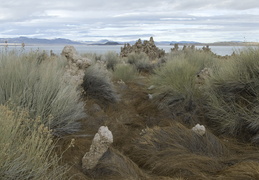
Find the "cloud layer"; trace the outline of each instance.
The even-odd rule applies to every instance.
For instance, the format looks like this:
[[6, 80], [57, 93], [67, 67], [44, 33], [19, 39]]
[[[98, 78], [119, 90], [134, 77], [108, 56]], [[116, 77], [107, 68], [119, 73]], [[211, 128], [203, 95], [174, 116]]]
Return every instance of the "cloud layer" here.
[[204, 42], [225, 41], [237, 40], [242, 41], [259, 41], [259, 5], [258, 0], [248, 0], [244, 1], [236, 0], [220, 0], [216, 1], [204, 0], [187, 0], [183, 1], [169, 0], [154, 1], [150, 0], [122, 0], [118, 1], [114, 0], [105, 1], [101, 0], [73, 0], [75, 1], [67, 0], [46, 0], [42, 1], [28, 0], [19, 1], [9, 0], [0, 0], [0, 37], [13, 37], [22, 36], [42, 38], [65, 38], [84, 41], [106, 39], [110, 39], [119, 41], [134, 40], [139, 38], [146, 39], [153, 35], [156, 40], [177, 41], [188, 40]]

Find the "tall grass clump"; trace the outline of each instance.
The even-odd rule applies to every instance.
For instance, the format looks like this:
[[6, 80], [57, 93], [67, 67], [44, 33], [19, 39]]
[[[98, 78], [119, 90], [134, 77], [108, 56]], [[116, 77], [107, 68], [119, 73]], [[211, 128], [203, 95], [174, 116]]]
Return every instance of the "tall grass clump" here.
[[176, 56], [168, 56], [172, 58], [167, 60], [167, 62], [160, 67], [156, 68], [154, 72], [155, 72], [151, 79], [153, 84], [157, 86], [158, 93], [161, 93], [169, 91], [173, 94], [177, 96], [181, 96], [186, 97], [195, 94], [195, 79], [197, 74], [203, 69], [211, 66], [214, 60], [211, 56], [209, 56], [205, 53], [198, 52], [194, 52], [188, 55], [187, 54], [183, 54]]
[[65, 179], [65, 175], [68, 171], [68, 167], [59, 165], [60, 160], [54, 153], [54, 144], [52, 138], [51, 130], [43, 124], [41, 119], [39, 117], [35, 119], [31, 119], [28, 112], [22, 109], [18, 110], [12, 110], [6, 106], [0, 105], [0, 130], [1, 134], [0, 139], [0, 179], [5, 180], [25, 179], [40, 180], [50, 179], [57, 180]]
[[80, 55], [87, 58], [89, 58], [91, 60], [96, 62], [97, 61], [102, 59], [102, 55], [97, 53], [93, 53], [89, 52], [90, 53], [84, 53]]
[[115, 70], [115, 66], [119, 63], [120, 59], [119, 61], [119, 57], [117, 53], [113, 51], [109, 51], [107, 52], [102, 56], [102, 60], [107, 63], [106, 64], [107, 69], [114, 71]]
[[138, 73], [135, 66], [132, 66], [128, 64], [118, 64], [116, 67], [114, 72], [113, 73], [113, 79], [116, 80], [121, 80], [125, 82], [129, 82], [133, 80], [137, 77]]
[[[14, 52], [6, 54], [1, 54], [0, 59], [0, 104], [4, 104], [7, 102], [11, 102], [15, 106], [28, 109], [30, 116], [33, 118], [40, 116], [43, 123], [44, 124], [52, 129], [54, 134], [60, 135], [77, 131], [79, 127], [79, 123], [76, 121], [86, 116], [85, 115], [84, 110], [84, 104], [80, 100], [80, 95], [72, 84], [66, 83], [63, 78], [65, 62], [61, 59], [57, 58], [50, 61], [37, 61], [38, 53], [34, 52], [19, 55]], [[52, 120], [49, 120], [48, 116], [52, 116]]]
[[209, 54], [202, 52], [198, 52], [194, 51], [188, 54], [184, 53], [179, 54], [175, 56], [173, 55], [168, 55], [166, 63], [163, 64], [159, 67], [154, 70], [154, 74], [151, 78], [151, 83], [156, 87], [154, 92], [161, 108], [167, 108], [169, 107], [174, 115], [179, 114], [187, 114], [183, 112], [194, 112], [197, 106], [197, 102], [200, 101], [201, 96], [202, 92], [197, 84], [197, 76], [199, 72], [205, 68], [209, 68], [213, 64], [214, 58]]
[[97, 64], [95, 64], [86, 69], [85, 74], [83, 80], [82, 86], [86, 95], [87, 96], [97, 100], [107, 105], [107, 104], [114, 103], [118, 101], [118, 96], [112, 83], [110, 75], [108, 71], [101, 66]]
[[207, 106], [209, 122], [218, 132], [227, 134], [234, 135], [234, 136], [247, 134], [252, 136], [258, 132], [259, 128], [259, 113], [258, 115], [259, 101], [259, 49], [250, 48], [245, 50], [238, 53], [230, 59], [224, 62], [220, 62], [215, 66], [213, 75], [209, 83], [208, 98], [208, 108]]
[[97, 165], [92, 169], [87, 172], [92, 178], [99, 179], [124, 179], [128, 180], [149, 179], [145, 173], [131, 160], [126, 156], [120, 152], [112, 148], [109, 148], [105, 154], [101, 157]]
[[134, 53], [130, 53], [127, 58], [127, 62], [130, 64], [134, 65], [140, 73], [141, 72], [147, 72], [149, 73], [153, 71], [154, 66], [152, 65], [150, 60], [147, 54], [143, 52], [138, 53], [132, 52]]

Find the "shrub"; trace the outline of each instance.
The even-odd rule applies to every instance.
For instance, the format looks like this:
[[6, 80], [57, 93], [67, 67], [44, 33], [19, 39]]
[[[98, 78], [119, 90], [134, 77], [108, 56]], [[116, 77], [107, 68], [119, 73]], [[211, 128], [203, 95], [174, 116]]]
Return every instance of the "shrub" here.
[[95, 61], [101, 60], [102, 56], [101, 54], [93, 53], [85, 53], [83, 54], [82, 55], [82, 56], [90, 59], [91, 60], [97, 62]]
[[85, 74], [83, 80], [82, 86], [84, 90], [86, 95], [103, 103], [107, 105], [107, 104], [114, 103], [118, 101], [118, 95], [117, 95], [113, 85], [110, 78], [109, 72], [102, 67], [97, 64], [95, 64], [86, 69]]
[[155, 72], [151, 79], [152, 83], [158, 87], [158, 93], [161, 93], [169, 91], [176, 95], [186, 97], [192, 95], [195, 91], [195, 80], [197, 73], [206, 67], [210, 67], [213, 62], [213, 58], [205, 53], [198, 52], [194, 52], [191, 54], [183, 54], [176, 56], [167, 56], [172, 59], [168, 59], [167, 62], [160, 67], [156, 68], [154, 72]]
[[117, 65], [114, 72], [113, 73], [113, 79], [117, 80], [121, 80], [125, 82], [127, 82], [131, 81], [135, 79], [137, 75], [137, 71], [135, 67], [127, 64], [120, 64], [118, 65]]
[[208, 131], [202, 136], [197, 134], [191, 130], [186, 128], [180, 124], [175, 124], [170, 127], [155, 127], [151, 129], [149, 128], [145, 129], [144, 134], [135, 141], [130, 154], [131, 159], [141, 167], [155, 174], [162, 176], [169, 176], [174, 177], [179, 175], [185, 179], [192, 178], [199, 179], [198, 177], [203, 174], [209, 173], [214, 173], [222, 169], [224, 166], [220, 161], [229, 154], [228, 150], [222, 142], [215, 136]]
[[68, 171], [68, 167], [59, 165], [59, 158], [53, 153], [54, 145], [50, 129], [42, 124], [40, 118], [34, 119], [29, 118], [28, 112], [21, 110], [20, 111], [16, 110], [12, 111], [7, 106], [0, 105], [0, 130], [1, 134], [0, 139], [0, 175], [1, 179], [5, 180], [14, 179], [31, 179], [35, 180], [46, 179], [64, 179], [65, 175]]
[[87, 172], [87, 173], [91, 175], [91, 177], [98, 179], [129, 179], [127, 180], [134, 179], [149, 179], [146, 174], [144, 174], [140, 168], [131, 160], [127, 157], [118, 151], [112, 148], [109, 148], [100, 159], [97, 165], [92, 169]]
[[142, 52], [138, 53], [130, 53], [127, 58], [128, 58], [128, 63], [136, 66], [137, 70], [141, 72], [147, 72], [149, 73], [153, 71], [154, 66], [152, 65], [150, 60], [149, 59], [149, 58], [146, 53]]
[[241, 52], [227, 61], [221, 62], [214, 68], [214, 72], [212, 77], [209, 83], [209, 87], [207, 96], [208, 101], [207, 114], [209, 119], [209, 123], [220, 133], [230, 134], [235, 136], [239, 135], [243, 136], [247, 132], [250, 136], [255, 134], [259, 129], [258, 113], [259, 101], [259, 96], [258, 98], [259, 90], [259, 63], [258, 59], [259, 55], [259, 49], [248, 49]]
[[115, 66], [119, 63], [119, 57], [117, 53], [113, 51], [109, 51], [103, 55], [102, 60], [106, 62], [106, 65], [107, 69], [111, 69], [113, 71], [115, 70]]
[[206, 67], [210, 67], [212, 64], [214, 59], [209, 55], [205, 53], [192, 51], [194, 52], [190, 54], [183, 53], [175, 56], [169, 54], [167, 61], [159, 67], [154, 70], [154, 75], [151, 76], [151, 84], [155, 86], [154, 93], [155, 100], [157, 100], [160, 109], [168, 109], [172, 115], [177, 117], [184, 116], [179, 118], [187, 123], [193, 123], [190, 125], [194, 125], [194, 123], [198, 123], [195, 119], [196, 113], [199, 107], [200, 107], [202, 90], [197, 85], [197, 77], [198, 73]]
[[[36, 60], [37, 54], [32, 52], [27, 54], [17, 55], [16, 53], [2, 54], [0, 58], [0, 74], [1, 78], [0, 83], [0, 104], [10, 102], [16, 106], [28, 109], [31, 117], [34, 118], [40, 116], [43, 123], [52, 129], [54, 134], [59, 135], [66, 133], [71, 133], [77, 131], [79, 127], [79, 123], [76, 121], [86, 116], [85, 115], [83, 102], [79, 102], [80, 94], [77, 92], [76, 87], [64, 82], [63, 78], [65, 62], [61, 59], [57, 59], [50, 61], [43, 61], [39, 64]], [[48, 120], [49, 115], [53, 117], [51, 121]]]

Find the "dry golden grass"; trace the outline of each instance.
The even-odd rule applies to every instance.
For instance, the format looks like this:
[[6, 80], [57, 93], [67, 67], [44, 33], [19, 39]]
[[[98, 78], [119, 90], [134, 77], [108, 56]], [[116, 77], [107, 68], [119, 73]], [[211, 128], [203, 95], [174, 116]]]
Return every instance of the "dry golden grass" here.
[[0, 130], [1, 134], [0, 141], [0, 175], [1, 179], [5, 180], [14, 179], [32, 179], [34, 180], [57, 179], [55, 180], [67, 178], [66, 174], [68, 172], [68, 168], [66, 165], [62, 166], [58, 164], [60, 160], [54, 153], [54, 145], [50, 129], [43, 125], [40, 118], [34, 119], [29, 119], [28, 111], [20, 110], [11, 110], [6, 106], [0, 105]]
[[130, 157], [141, 167], [152, 172], [152, 173], [163, 176], [169, 176], [173, 177], [179, 175], [183, 177], [188, 178], [195, 176], [199, 177], [203, 174], [213, 174], [225, 167], [221, 162], [224, 157], [228, 156], [229, 152], [225, 145], [215, 136], [209, 132], [202, 136], [196, 134], [191, 130], [180, 124], [174, 124], [170, 127], [166, 127], [162, 128], [158, 127], [150, 128], [145, 129], [142, 137], [137, 138], [131, 150]]

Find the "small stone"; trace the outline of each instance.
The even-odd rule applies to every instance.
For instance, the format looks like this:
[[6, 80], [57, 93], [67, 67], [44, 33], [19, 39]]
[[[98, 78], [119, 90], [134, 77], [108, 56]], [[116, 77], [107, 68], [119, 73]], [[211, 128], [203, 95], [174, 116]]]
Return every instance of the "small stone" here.
[[153, 99], [153, 95], [152, 94], [148, 94], [149, 99], [152, 100]]
[[197, 134], [201, 135], [202, 137], [206, 132], [206, 130], [204, 126], [199, 124], [195, 124], [197, 125], [193, 127], [192, 130], [194, 132]]

